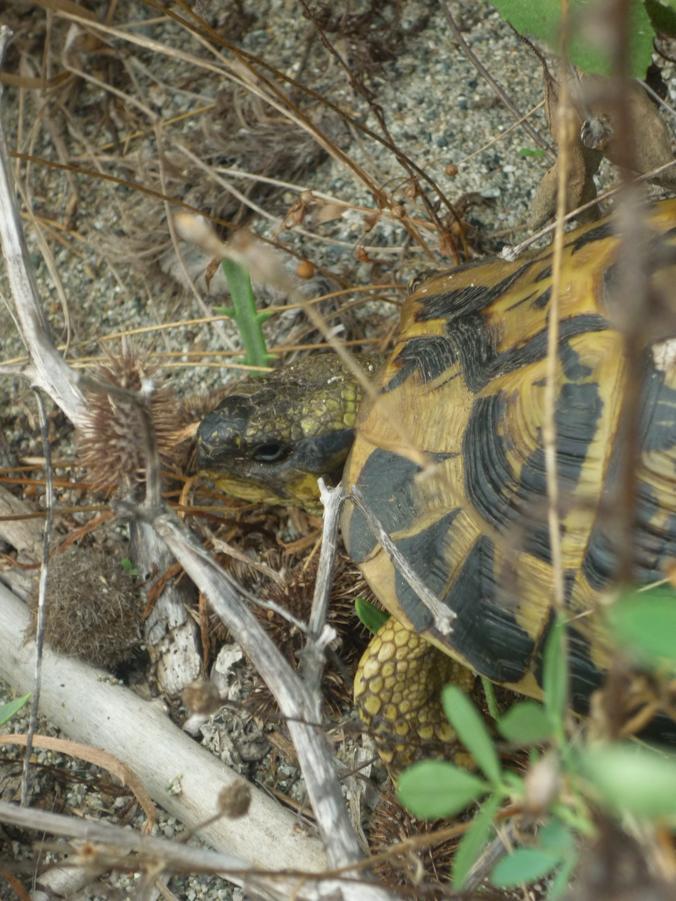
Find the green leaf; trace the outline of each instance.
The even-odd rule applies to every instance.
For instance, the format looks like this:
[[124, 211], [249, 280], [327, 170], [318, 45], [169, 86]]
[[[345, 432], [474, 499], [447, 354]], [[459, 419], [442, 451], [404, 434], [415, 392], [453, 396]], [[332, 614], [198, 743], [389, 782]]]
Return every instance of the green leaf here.
[[676, 0], [666, 0], [666, 2], [658, 2], [658, 0], [645, 0], [645, 4], [646, 10], [653, 26], [657, 32], [672, 38], [676, 37]]
[[614, 810], [647, 818], [676, 817], [676, 755], [663, 753], [623, 743], [617, 743], [586, 750], [578, 759], [578, 771], [594, 788], [606, 805]]
[[389, 618], [390, 615], [386, 612], [381, 610], [364, 598], [358, 596], [355, 600], [355, 613], [363, 625], [374, 635], [379, 630]]
[[[518, 31], [526, 36], [544, 41], [555, 51], [559, 49], [560, 0], [492, 0], [493, 4], [507, 21]], [[596, 4], [598, 0], [570, 0], [570, 18], [572, 22], [582, 21], [582, 25], [572, 37], [570, 44], [570, 58], [572, 62], [586, 72], [592, 74], [610, 74], [611, 62], [608, 52], [587, 38], [589, 31], [584, 22], [584, 13]], [[631, 74], [638, 78], [643, 77], [651, 61], [654, 30], [642, 0], [632, 0], [630, 11], [630, 58]]]
[[4, 704], [0, 705], [0, 725], [3, 725], [11, 719], [27, 702], [31, 695], [28, 693]]
[[121, 566], [124, 572], [130, 575], [135, 576], [139, 576], [139, 571], [137, 567], [134, 563], [130, 558], [124, 557], [121, 561]]
[[482, 676], [480, 677], [488, 711], [493, 719], [497, 721], [500, 714], [493, 683], [486, 677]]
[[523, 147], [518, 150], [519, 155], [524, 158], [540, 158], [545, 156], [545, 151], [540, 148]]
[[493, 795], [486, 800], [473, 820], [471, 825], [460, 841], [453, 860], [452, 883], [455, 890], [461, 890], [471, 869], [488, 842], [493, 826], [493, 821], [501, 803], [501, 796]]
[[498, 720], [497, 727], [500, 732], [508, 741], [518, 745], [536, 744], [546, 740], [552, 735], [552, 725], [545, 709], [542, 705], [532, 701], [524, 701], [513, 705], [502, 718]]
[[568, 826], [559, 819], [552, 818], [542, 827], [538, 834], [538, 844], [543, 850], [562, 857], [572, 852], [575, 847], [575, 841], [572, 833]]
[[456, 733], [476, 762], [493, 785], [499, 785], [501, 777], [501, 769], [494, 743], [481, 716], [472, 702], [457, 686], [450, 684], [443, 689], [442, 696], [442, 701], [445, 713]]
[[547, 875], [561, 863], [560, 858], [537, 848], [520, 848], [499, 861], [493, 870], [490, 878], [491, 884], [498, 888], [510, 888], [530, 883]]
[[565, 623], [558, 615], [553, 624], [546, 643], [543, 662], [543, 686], [545, 709], [556, 736], [561, 741], [564, 736], [564, 725], [567, 706], [568, 690], [567, 653], [567, 638], [565, 630]]
[[618, 644], [626, 648], [638, 658], [639, 662], [652, 668], [664, 663], [676, 663], [676, 591], [670, 587], [660, 587], [648, 591], [628, 593], [619, 598], [609, 611], [609, 620], [611, 629]]
[[568, 894], [570, 882], [578, 862], [578, 858], [577, 853], [571, 853], [570, 857], [566, 858], [551, 882], [546, 897], [546, 901], [556, 901]]
[[428, 760], [413, 765], [403, 772], [399, 778], [397, 794], [401, 803], [415, 816], [422, 819], [435, 819], [452, 816], [464, 809], [472, 802], [488, 792], [490, 786], [481, 779], [462, 769], [444, 761]]

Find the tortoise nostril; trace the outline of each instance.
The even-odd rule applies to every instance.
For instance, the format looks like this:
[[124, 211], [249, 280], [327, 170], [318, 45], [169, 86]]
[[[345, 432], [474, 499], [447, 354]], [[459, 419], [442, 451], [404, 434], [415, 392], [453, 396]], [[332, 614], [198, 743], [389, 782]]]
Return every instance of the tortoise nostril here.
[[210, 414], [203, 420], [198, 429], [196, 437], [197, 449], [197, 463], [211, 462], [220, 457], [227, 454], [228, 448], [232, 443], [232, 429], [222, 422], [216, 414]]

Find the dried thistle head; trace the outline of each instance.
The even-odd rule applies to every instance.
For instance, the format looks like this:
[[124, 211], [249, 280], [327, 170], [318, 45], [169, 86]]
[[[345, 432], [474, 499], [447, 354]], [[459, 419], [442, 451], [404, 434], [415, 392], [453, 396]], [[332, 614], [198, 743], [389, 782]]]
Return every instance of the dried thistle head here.
[[[50, 558], [48, 574], [46, 604], [46, 643], [62, 654], [84, 660], [96, 666], [110, 668], [124, 661], [141, 642], [143, 601], [134, 578], [124, 569], [122, 556], [107, 547], [80, 545]], [[37, 591], [31, 599], [31, 624], [29, 637], [34, 636], [37, 613]]]
[[[329, 604], [328, 622], [337, 632], [336, 646], [328, 651], [322, 689], [328, 711], [337, 716], [352, 699], [352, 682], [356, 658], [367, 642], [367, 637], [354, 612], [354, 596], [368, 591], [360, 573], [347, 557], [338, 555], [334, 572], [333, 587]], [[291, 575], [287, 583], [267, 590], [265, 596], [290, 613], [295, 619], [307, 623], [311, 609], [318, 562], [314, 561], [304, 570], [301, 562], [286, 562]], [[256, 614], [277, 646], [292, 665], [297, 666], [300, 654], [306, 644], [306, 636], [290, 622], [275, 612], [256, 607]], [[263, 682], [256, 677], [256, 685], [248, 701], [249, 708], [255, 715], [265, 718], [276, 710], [271, 694]]]
[[145, 403], [153, 426], [158, 453], [162, 462], [171, 465], [180, 461], [186, 441], [185, 429], [186, 417], [179, 402], [172, 389], [156, 380], [154, 368], [144, 361], [127, 343], [123, 343], [118, 355], [109, 354], [105, 362], [96, 369], [84, 388], [87, 413], [78, 430], [77, 442], [81, 459], [95, 490], [110, 492], [116, 487], [127, 490], [142, 480], [145, 471], [144, 420], [141, 404]]

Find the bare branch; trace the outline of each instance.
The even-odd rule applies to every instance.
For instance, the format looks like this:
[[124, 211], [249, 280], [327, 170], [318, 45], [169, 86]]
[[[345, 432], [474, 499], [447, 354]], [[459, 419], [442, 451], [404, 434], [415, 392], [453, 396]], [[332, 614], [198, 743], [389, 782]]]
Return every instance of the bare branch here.
[[[134, 851], [139, 869], [146, 867], [156, 869], [160, 860], [165, 872], [183, 873], [195, 871], [217, 873], [238, 884], [242, 884], [258, 875], [258, 891], [263, 891], [263, 898], [285, 899], [292, 895], [301, 898], [317, 897], [309, 889], [317, 877], [310, 872], [294, 872], [294, 867], [282, 868], [274, 880], [264, 869], [252, 870], [237, 854], [220, 852], [146, 835], [110, 824], [66, 816], [39, 809], [24, 809], [0, 800], [0, 821], [26, 829], [31, 829], [76, 839], [87, 844], [86, 862], [83, 854], [81, 865], [95, 871], [109, 869], [117, 863], [128, 868], [127, 854]], [[70, 866], [78, 864], [77, 849], [70, 857]], [[307, 890], [298, 893], [303, 884]]]
[[287, 721], [305, 779], [308, 793], [331, 863], [337, 867], [358, 860], [362, 853], [342, 799], [342, 792], [332, 760], [333, 755], [327, 740], [314, 718], [316, 703], [299, 675], [293, 671], [256, 618], [244, 603], [220, 568], [187, 530], [170, 514], [158, 512], [151, 523], [195, 584], [208, 598], [213, 608], [226, 626], [236, 636], [244, 651], [268, 686]]
[[[77, 376], [57, 352], [51, 337], [48, 324], [41, 308], [33, 275], [25, 262], [29, 258], [18, 215], [3, 124], [2, 108], [0, 106], [0, 242], [5, 260], [11, 289], [23, 337], [32, 361], [32, 367], [29, 373], [34, 383], [43, 389], [61, 408], [68, 417], [76, 424], [80, 421], [84, 407], [84, 401], [77, 383]], [[0, 68], [11, 37], [11, 31], [7, 26], [0, 26]], [[3, 94], [0, 85], [0, 101]]]
[[574, 113], [572, 107], [565, 63], [569, 24], [567, 16], [568, 8], [564, 5], [562, 15], [562, 47], [557, 114], [557, 144], [559, 149], [556, 203], [556, 226], [554, 231], [552, 265], [552, 286], [547, 329], [547, 350], [542, 433], [548, 508], [547, 515], [553, 579], [552, 596], [555, 610], [561, 616], [564, 611], [564, 579], [562, 559], [562, 540], [559, 513], [559, 494], [557, 448], [556, 408], [559, 369], [560, 299], [561, 295], [564, 239], [564, 218], [567, 202], [567, 185], [571, 170], [571, 147], [574, 137]]
[[[326, 623], [334, 563], [337, 549], [339, 514], [344, 496], [342, 484], [332, 489], [328, 489], [321, 478], [319, 484], [321, 501], [324, 506], [323, 533], [319, 562], [315, 583], [313, 601], [309, 621], [309, 635], [308, 642], [302, 654], [304, 664], [303, 675], [307, 686], [316, 701], [321, 701], [320, 687], [325, 658], [324, 647], [335, 635], [326, 633], [330, 629]], [[314, 717], [317, 721], [320, 716], [319, 703]]]
[[439, 599], [427, 586], [395, 544], [373, 512], [366, 504], [362, 495], [358, 488], [353, 487], [350, 498], [364, 516], [372, 533], [391, 559], [396, 569], [417, 595], [421, 602], [432, 614], [434, 618], [434, 626], [443, 636], [452, 633], [452, 621], [458, 617], [455, 612], [442, 603]]

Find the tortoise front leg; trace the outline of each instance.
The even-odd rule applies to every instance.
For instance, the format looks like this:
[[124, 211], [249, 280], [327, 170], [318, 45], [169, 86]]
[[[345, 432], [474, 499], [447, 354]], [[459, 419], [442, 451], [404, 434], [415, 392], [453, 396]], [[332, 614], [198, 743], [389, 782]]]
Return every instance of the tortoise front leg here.
[[355, 703], [363, 722], [375, 741], [380, 755], [386, 765], [398, 770], [421, 756], [430, 756], [430, 744], [446, 744], [446, 756], [454, 756], [447, 746], [456, 738], [440, 703], [441, 688], [452, 681], [469, 693], [476, 678], [472, 672], [433, 646], [420, 635], [391, 617], [373, 637], [359, 663], [354, 684]]

